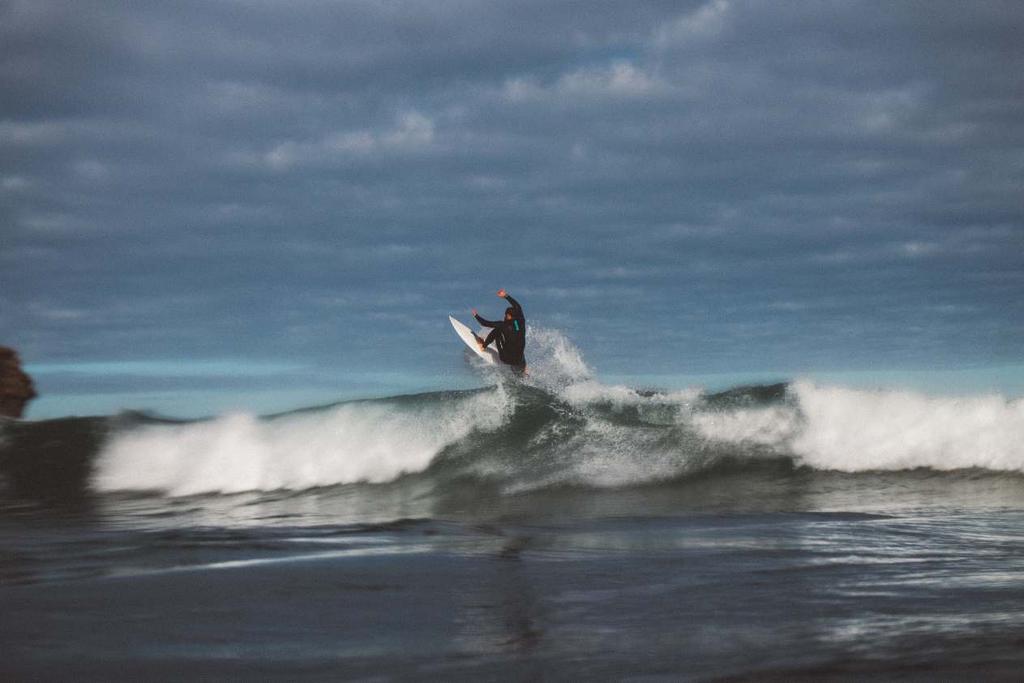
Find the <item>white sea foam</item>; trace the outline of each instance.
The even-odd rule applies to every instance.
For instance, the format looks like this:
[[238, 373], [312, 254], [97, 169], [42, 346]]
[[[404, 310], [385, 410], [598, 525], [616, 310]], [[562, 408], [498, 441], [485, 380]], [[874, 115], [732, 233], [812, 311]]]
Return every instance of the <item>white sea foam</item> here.
[[822, 387], [800, 381], [792, 387], [807, 423], [792, 443], [792, 447], [805, 464], [816, 468], [850, 471], [907, 469], [921, 467], [944, 470], [974, 467], [1008, 471], [1024, 471], [1024, 400], [1009, 400], [997, 395], [962, 397], [936, 397], [901, 391], [867, 391], [836, 387]]
[[265, 421], [248, 414], [230, 414], [208, 421], [188, 424], [148, 426], [115, 435], [100, 454], [92, 485], [99, 490], [158, 490], [174, 496], [213, 492], [231, 493], [251, 490], [300, 489], [356, 482], [385, 482], [405, 473], [423, 471], [443, 447], [465, 436], [475, 429], [496, 429], [507, 419], [511, 403], [501, 387], [494, 390], [447, 400], [438, 399], [405, 405], [389, 401], [348, 403], [320, 411], [289, 415]]
[[[790, 386], [788, 401], [746, 406], [705, 405], [698, 390], [650, 393], [598, 381], [575, 346], [559, 331], [533, 327], [528, 350], [531, 372], [524, 382], [550, 396], [555, 415], [542, 424], [518, 423], [517, 429], [536, 430], [523, 452], [489, 455], [494, 442], [460, 462], [464, 472], [503, 480], [506, 492], [553, 485], [624, 486], [682, 476], [716, 463], [716, 444], [729, 444], [728, 453], [762, 457], [788, 457], [814, 469], [843, 471], [981, 468], [1024, 472], [1024, 399], [1008, 400], [1000, 396], [936, 397], [901, 391], [868, 391], [798, 382]], [[147, 426], [114, 435], [99, 456], [92, 485], [99, 490], [157, 490], [173, 495], [256, 490], [300, 489], [358, 482], [383, 482], [426, 469], [442, 449], [478, 431], [500, 430], [514, 416], [519, 390], [500, 378], [495, 387], [478, 393], [347, 403], [330, 408], [266, 419], [240, 413], [184, 425]]]
[[579, 436], [571, 458], [571, 466], [559, 476], [566, 481], [602, 487], [628, 486], [673, 478], [691, 470], [695, 463], [687, 452], [677, 444], [665, 444], [660, 441], [661, 430], [618, 425], [598, 419], [590, 419]]
[[593, 379], [593, 372], [584, 360], [581, 352], [564, 334], [557, 330], [543, 327], [531, 326], [528, 338], [526, 352], [529, 374], [527, 380], [532, 385], [554, 392], [568, 386]]
[[766, 407], [733, 408], [726, 410], [695, 413], [691, 416], [686, 416], [694, 425], [702, 436], [710, 440], [738, 444], [786, 448], [802, 427], [800, 413], [791, 406], [770, 406]]
[[923, 468], [942, 470], [977, 468], [1006, 471], [1024, 471], [1024, 399], [1009, 400], [997, 395], [958, 397], [929, 396], [906, 391], [884, 390], [870, 391], [800, 382], [789, 387], [797, 405], [744, 408], [694, 415], [692, 419], [700, 434], [710, 440], [774, 447], [778, 452], [795, 455], [799, 463], [818, 469], [850, 472]]
[[636, 389], [621, 385], [611, 385], [600, 382], [584, 359], [581, 351], [561, 331], [540, 327], [532, 327], [527, 352], [530, 372], [526, 383], [552, 393], [575, 406], [583, 406], [596, 403], [608, 403], [621, 407], [631, 405], [657, 403], [677, 403], [687, 406], [701, 394], [700, 390], [693, 389], [647, 395], [639, 393]]

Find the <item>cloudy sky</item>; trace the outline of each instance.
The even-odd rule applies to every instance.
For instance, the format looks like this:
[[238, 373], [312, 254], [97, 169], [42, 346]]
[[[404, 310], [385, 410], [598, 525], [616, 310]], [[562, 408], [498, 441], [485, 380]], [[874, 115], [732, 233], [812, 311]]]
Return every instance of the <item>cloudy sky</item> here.
[[872, 372], [992, 372], [1024, 363], [1024, 4], [1014, 1], [903, 2], [724, 0], [626, 2], [326, 0], [72, 1], [0, 0], [0, 342], [19, 348], [46, 397], [34, 415], [124, 407], [219, 409], [227, 402], [262, 409], [402, 386], [441, 387], [466, 381], [463, 360], [444, 315], [476, 306], [496, 318], [502, 307], [493, 290], [505, 286], [522, 301], [532, 323], [564, 332], [601, 376], [634, 377]]

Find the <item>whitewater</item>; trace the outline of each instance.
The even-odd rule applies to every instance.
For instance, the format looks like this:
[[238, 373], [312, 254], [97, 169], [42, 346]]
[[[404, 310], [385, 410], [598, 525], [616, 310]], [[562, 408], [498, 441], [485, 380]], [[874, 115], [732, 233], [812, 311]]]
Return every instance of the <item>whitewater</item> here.
[[724, 462], [777, 460], [813, 470], [847, 472], [976, 469], [1024, 473], [1024, 400], [992, 395], [948, 397], [893, 390], [862, 390], [803, 381], [710, 394], [697, 389], [669, 392], [602, 384], [567, 338], [556, 330], [536, 329], [531, 336], [531, 374], [524, 382], [480, 366], [487, 386], [479, 390], [451, 391], [347, 402], [267, 417], [238, 413], [182, 424], [141, 424], [113, 432], [97, 455], [91, 486], [98, 491], [152, 491], [174, 496], [251, 491], [300, 490], [360, 483], [387, 483], [405, 476], [426, 473], [445, 479], [469, 476], [498, 483], [502, 491], [512, 493], [554, 486], [625, 487], [672, 480], [716, 469]]

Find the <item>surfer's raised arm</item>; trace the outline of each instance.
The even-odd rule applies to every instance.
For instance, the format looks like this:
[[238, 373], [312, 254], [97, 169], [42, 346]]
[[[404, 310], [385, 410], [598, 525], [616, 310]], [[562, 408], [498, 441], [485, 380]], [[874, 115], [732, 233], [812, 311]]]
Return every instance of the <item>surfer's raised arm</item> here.
[[523, 318], [525, 317], [523, 313], [522, 308], [518, 301], [511, 296], [505, 289], [500, 289], [497, 293], [498, 296], [506, 299], [515, 310], [513, 316], [519, 318]]

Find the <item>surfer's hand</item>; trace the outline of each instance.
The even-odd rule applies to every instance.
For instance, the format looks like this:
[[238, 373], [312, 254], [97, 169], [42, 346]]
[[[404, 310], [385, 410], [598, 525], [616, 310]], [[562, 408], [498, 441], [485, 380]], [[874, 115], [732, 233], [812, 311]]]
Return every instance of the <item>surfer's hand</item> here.
[[471, 308], [471, 312], [474, 317], [477, 316], [477, 309], [473, 308], [472, 310]]
[[498, 296], [502, 298], [506, 297], [507, 293], [505, 289], [503, 288], [498, 290], [497, 295]]

